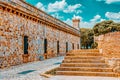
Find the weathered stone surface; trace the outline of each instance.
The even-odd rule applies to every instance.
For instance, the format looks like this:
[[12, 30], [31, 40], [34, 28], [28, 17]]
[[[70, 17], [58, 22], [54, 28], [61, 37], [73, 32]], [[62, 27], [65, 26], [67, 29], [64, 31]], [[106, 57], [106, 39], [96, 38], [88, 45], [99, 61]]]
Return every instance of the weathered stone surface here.
[[114, 77], [118, 77], [119, 75], [118, 73], [113, 71], [113, 66], [111, 66], [113, 63], [112, 59], [109, 66], [109, 64], [105, 62], [105, 60], [102, 53], [101, 55], [99, 52], [99, 50], [91, 49], [93, 50], [75, 50], [68, 53], [67, 54], [62, 62], [62, 63], [58, 69], [57, 68], [56, 74], [58, 75], [62, 75], [77, 76], [99, 76]]
[[[9, 1], [5, 0], [2, 2], [8, 3], [12, 6], [16, 7], [16, 8], [21, 10], [25, 12], [23, 12], [16, 14], [11, 12], [12, 10], [13, 9], [14, 11], [14, 8], [11, 8], [10, 7], [11, 11], [7, 11], [7, 7], [5, 10], [1, 8], [0, 9], [0, 57], [5, 57], [6, 61], [4, 61], [4, 66], [9, 65], [15, 65], [20, 64], [24, 62], [29, 62], [39, 60], [41, 56], [44, 56], [44, 39], [46, 38], [48, 42], [47, 51], [47, 58], [56, 57], [54, 56], [61, 55], [65, 55], [66, 51], [66, 42], [68, 42], [68, 50], [72, 50], [72, 43], [74, 43], [74, 49], [77, 49], [77, 44], [81, 45], [80, 44], [80, 40], [79, 36], [75, 35], [71, 33], [69, 33], [63, 30], [60, 30], [54, 27], [50, 26], [51, 24], [49, 26], [47, 22], [43, 24], [43, 23], [37, 21], [24, 17], [24, 13], [25, 14], [29, 12], [36, 16], [36, 12], [37, 14], [39, 12], [40, 15], [43, 15], [43, 12], [41, 13], [37, 9], [33, 8], [32, 7], [27, 5], [27, 2], [26, 4], [18, 0], [10, 0], [14, 2], [15, 2], [14, 5], [9, 3]], [[25, 59], [24, 57], [23, 59], [24, 53], [24, 36], [28, 36], [28, 52], [29, 56]], [[32, 12], [29, 11], [25, 8], [23, 8], [19, 6], [16, 5], [19, 4], [23, 6], [28, 8], [34, 12]], [[59, 54], [57, 54], [57, 41], [59, 41]], [[44, 12], [44, 16], [47, 17], [45, 16], [49, 17]], [[9, 8], [9, 7], [7, 4], [5, 7], [7, 6]], [[47, 19], [49, 19], [50, 18], [45, 18]], [[22, 14], [21, 16], [19, 15]], [[30, 15], [25, 15], [28, 16]], [[58, 21], [59, 23], [59, 20]], [[72, 31], [72, 28], [71, 29]], [[76, 31], [77, 33], [77, 30]]]
[[102, 54], [103, 52], [104, 56], [105, 57], [107, 58], [105, 60], [106, 62], [107, 63], [112, 67], [114, 67], [114, 71], [117, 72], [119, 72], [120, 74], [120, 64], [119, 66], [120, 60], [120, 44], [119, 46], [120, 42], [120, 32], [111, 32], [113, 33], [104, 34], [106, 35], [101, 35], [97, 37], [95, 37], [95, 41], [98, 43], [98, 47], [100, 50]]
[[120, 58], [120, 44], [119, 46], [120, 42], [120, 32], [112, 32], [114, 33], [110, 33], [103, 35], [101, 35], [97, 37], [95, 37], [95, 40], [98, 44], [98, 48], [101, 49], [102, 49], [102, 53], [111, 58], [113, 58], [111, 57], [115, 58], [113, 57]]

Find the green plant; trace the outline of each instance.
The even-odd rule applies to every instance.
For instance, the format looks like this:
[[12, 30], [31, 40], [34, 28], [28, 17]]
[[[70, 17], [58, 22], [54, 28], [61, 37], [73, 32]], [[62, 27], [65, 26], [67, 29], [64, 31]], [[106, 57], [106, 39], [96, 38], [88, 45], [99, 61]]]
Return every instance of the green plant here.
[[92, 48], [95, 49], [98, 47], [98, 43], [96, 42], [95, 41], [92, 45]]

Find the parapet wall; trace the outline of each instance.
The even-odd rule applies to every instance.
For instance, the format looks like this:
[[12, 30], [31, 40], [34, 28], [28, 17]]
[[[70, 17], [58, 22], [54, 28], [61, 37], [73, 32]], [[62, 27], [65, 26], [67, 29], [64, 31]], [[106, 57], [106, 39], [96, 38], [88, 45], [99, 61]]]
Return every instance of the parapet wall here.
[[[103, 51], [101, 51], [103, 54], [107, 54], [109, 56], [111, 55], [111, 57], [119, 57], [119, 56], [117, 56], [118, 54], [120, 54], [120, 32], [112, 32], [112, 33], [107, 33], [107, 34], [101, 35], [94, 38], [95, 40], [98, 43], [98, 48]], [[117, 55], [116, 54], [117, 54]]]

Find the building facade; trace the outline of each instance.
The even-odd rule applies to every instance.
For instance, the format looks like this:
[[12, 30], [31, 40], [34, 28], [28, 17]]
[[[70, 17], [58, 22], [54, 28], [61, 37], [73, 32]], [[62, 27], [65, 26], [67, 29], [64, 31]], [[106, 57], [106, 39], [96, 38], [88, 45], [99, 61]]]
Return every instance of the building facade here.
[[77, 49], [81, 48], [80, 47], [80, 33], [78, 29], [78, 28], [70, 26], [57, 19], [52, 17], [46, 13], [34, 7], [22, 0], [0, 0], [0, 67], [6, 67], [8, 66], [20, 64], [24, 62], [30, 62], [32, 61], [41, 60], [45, 58], [49, 58], [61, 55], [66, 55], [64, 54], [70, 50]]

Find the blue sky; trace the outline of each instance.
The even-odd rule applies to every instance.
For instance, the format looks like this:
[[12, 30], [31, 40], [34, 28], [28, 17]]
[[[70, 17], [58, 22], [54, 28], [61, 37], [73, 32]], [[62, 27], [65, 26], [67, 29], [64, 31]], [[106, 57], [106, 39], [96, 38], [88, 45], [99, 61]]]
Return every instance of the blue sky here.
[[80, 23], [80, 27], [88, 28], [92, 28], [96, 23], [106, 20], [112, 20], [116, 22], [120, 22], [120, 0], [26, 0], [26, 2], [27, 2], [42, 10], [51, 15], [54, 17], [55, 17], [61, 20], [70, 25], [72, 25], [72, 19], [75, 18], [80, 18], [81, 22]]

